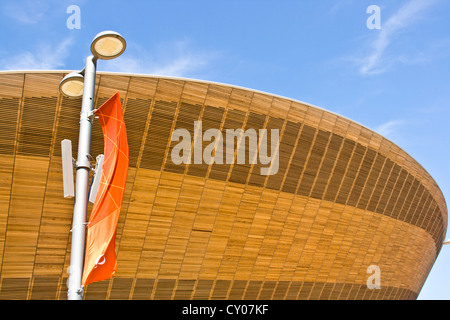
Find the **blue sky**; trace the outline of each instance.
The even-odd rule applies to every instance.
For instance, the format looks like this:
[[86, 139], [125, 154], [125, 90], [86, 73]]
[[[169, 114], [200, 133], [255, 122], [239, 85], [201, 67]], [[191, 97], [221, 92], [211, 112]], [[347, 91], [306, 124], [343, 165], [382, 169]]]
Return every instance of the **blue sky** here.
[[[120, 32], [127, 40], [127, 50], [119, 59], [98, 62], [99, 70], [177, 76], [221, 82], [273, 93], [313, 104], [342, 115], [377, 131], [396, 143], [422, 164], [438, 183], [446, 199], [450, 199], [450, 176], [448, 168], [450, 132], [449, 128], [450, 110], [450, 1], [446, 0], [296, 0], [269, 1], [261, 0], [176, 1], [136, 0], [121, 1], [53, 0], [2, 0], [0, 4], [0, 70], [78, 70], [82, 69], [92, 39], [99, 31], [112, 30]], [[450, 299], [450, 246], [444, 246], [418, 299]], [[365, 12], [371, 4], [380, 7], [381, 29], [368, 29], [366, 22], [371, 15]], [[80, 8], [81, 29], [69, 29], [66, 22], [71, 15], [66, 9], [72, 4]]]

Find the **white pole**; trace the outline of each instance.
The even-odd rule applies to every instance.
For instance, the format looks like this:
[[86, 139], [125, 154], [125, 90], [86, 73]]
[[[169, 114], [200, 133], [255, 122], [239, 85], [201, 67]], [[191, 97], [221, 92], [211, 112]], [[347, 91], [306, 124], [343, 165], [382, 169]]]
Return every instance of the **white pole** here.
[[84, 266], [85, 242], [86, 224], [88, 197], [89, 179], [89, 175], [91, 167], [90, 158], [90, 154], [92, 127], [92, 115], [94, 103], [96, 70], [96, 64], [97, 58], [90, 56], [86, 60], [86, 66], [84, 72], [84, 83], [80, 123], [77, 161], [76, 164], [76, 180], [75, 201], [73, 214], [72, 237], [69, 275], [68, 284], [68, 300], [83, 300], [83, 290], [81, 286], [83, 266]]

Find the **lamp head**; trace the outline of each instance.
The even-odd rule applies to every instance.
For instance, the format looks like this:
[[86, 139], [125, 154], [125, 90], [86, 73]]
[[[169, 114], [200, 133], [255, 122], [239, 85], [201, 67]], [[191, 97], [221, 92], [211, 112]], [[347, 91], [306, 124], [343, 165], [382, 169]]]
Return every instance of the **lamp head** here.
[[96, 35], [93, 40], [91, 44], [91, 51], [94, 56], [100, 59], [106, 60], [113, 59], [121, 55], [125, 51], [126, 47], [126, 42], [124, 38], [118, 33], [113, 31], [103, 31]]
[[77, 98], [83, 96], [84, 78], [80, 73], [76, 72], [72, 72], [70, 73], [64, 77], [60, 83], [59, 88], [60, 92], [65, 96], [69, 98]]

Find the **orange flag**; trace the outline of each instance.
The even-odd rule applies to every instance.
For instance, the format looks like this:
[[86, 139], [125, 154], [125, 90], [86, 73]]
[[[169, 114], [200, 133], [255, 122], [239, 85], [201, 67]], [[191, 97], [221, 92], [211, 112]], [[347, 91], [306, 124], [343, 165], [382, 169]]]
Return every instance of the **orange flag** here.
[[129, 159], [129, 152], [126, 132], [119, 94], [118, 92], [94, 112], [99, 118], [102, 128], [104, 136], [104, 162], [99, 187], [94, 205], [89, 219], [85, 258], [83, 274], [82, 285], [85, 286], [93, 282], [99, 281], [111, 278], [117, 270], [117, 264], [115, 250], [115, 241], [117, 224], [121, 208], [128, 171]]

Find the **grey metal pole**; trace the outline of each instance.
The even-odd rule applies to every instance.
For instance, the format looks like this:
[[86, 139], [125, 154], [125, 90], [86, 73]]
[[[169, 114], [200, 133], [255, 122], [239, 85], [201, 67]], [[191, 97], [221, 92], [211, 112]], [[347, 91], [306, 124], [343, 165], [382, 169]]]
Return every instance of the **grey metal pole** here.
[[83, 268], [84, 264], [86, 226], [89, 180], [89, 175], [91, 167], [90, 158], [90, 154], [92, 127], [92, 115], [94, 104], [96, 69], [96, 64], [97, 58], [90, 56], [86, 60], [86, 64], [84, 72], [84, 83], [79, 133], [78, 152], [76, 166], [76, 180], [75, 201], [73, 215], [72, 236], [70, 262], [68, 285], [68, 300], [83, 300], [83, 290], [81, 286]]

